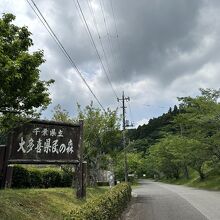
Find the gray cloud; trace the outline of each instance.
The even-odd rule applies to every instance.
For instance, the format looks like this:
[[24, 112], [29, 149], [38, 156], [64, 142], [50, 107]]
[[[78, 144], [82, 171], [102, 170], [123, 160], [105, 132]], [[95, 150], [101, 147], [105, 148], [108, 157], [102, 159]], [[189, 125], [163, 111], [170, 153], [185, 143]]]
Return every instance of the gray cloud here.
[[[199, 43], [199, 41], [193, 37], [193, 32], [197, 23], [198, 16], [202, 1], [172, 1], [174, 0], [164, 1], [142, 1], [134, 4], [134, 1], [129, 1], [125, 4], [118, 6], [118, 13], [122, 21], [119, 27], [123, 51], [121, 58], [124, 68], [126, 68], [125, 74], [130, 80], [141, 75], [152, 75], [168, 79], [170, 75], [164, 74], [164, 66], [171, 61], [176, 59], [175, 50], [179, 53], [192, 51]], [[123, 73], [121, 78], [124, 78]]]
[[[107, 54], [110, 70], [110, 77], [119, 96], [124, 88], [126, 93], [132, 97], [137, 113], [134, 119], [142, 121], [156, 114], [160, 114], [162, 110], [155, 107], [162, 105], [166, 106], [173, 105], [176, 101], [175, 97], [195, 94], [199, 87], [217, 87], [220, 79], [219, 53], [220, 45], [218, 37], [220, 33], [220, 4], [218, 0], [189, 0], [157, 0], [151, 1], [141, 0], [137, 1], [127, 0], [112, 0], [118, 30], [120, 47], [118, 47], [114, 21], [109, 0], [103, 0], [103, 7], [113, 47], [112, 56], [110, 51], [109, 44], [99, 0], [92, 0], [98, 27], [105, 50]], [[104, 106], [117, 107], [116, 100], [101, 67], [93, 47], [72, 0], [59, 1], [51, 0], [45, 1], [41, 0], [36, 2], [53, 29], [73, 59]], [[83, 83], [44, 28], [39, 22], [27, 4], [15, 3], [8, 5], [6, 0], [0, 3], [0, 12], [12, 10], [16, 15], [20, 23], [28, 25], [33, 33], [34, 45], [33, 50], [40, 48], [45, 50], [46, 63], [42, 66], [41, 79], [55, 78], [56, 82], [50, 89], [53, 99], [53, 103], [48, 111], [56, 104], [60, 103], [69, 111], [75, 110], [75, 103], [79, 102], [83, 105], [88, 104], [93, 98]], [[79, 0], [102, 58], [102, 51], [87, 3]], [[142, 106], [148, 102], [154, 106], [153, 110], [146, 111]], [[146, 112], [150, 112], [148, 116]]]
[[[113, 5], [115, 9], [116, 19], [119, 36], [120, 48], [117, 47], [117, 43], [115, 37], [115, 32], [110, 5], [107, 1], [103, 1], [107, 24], [110, 31], [112, 43], [114, 44], [113, 51], [114, 56], [112, 57], [109, 48], [107, 37], [105, 34], [105, 27], [102, 16], [97, 16], [97, 13], [101, 14], [100, 4], [98, 6], [96, 16], [100, 32], [103, 33], [102, 40], [109, 58], [111, 78], [116, 84], [133, 80], [141, 80], [143, 76], [155, 77], [167, 83], [174, 79], [184, 72], [184, 67], [178, 70], [174, 67], [179, 65], [178, 64], [170, 67], [165, 68], [169, 63], [174, 61], [178, 58], [178, 54], [186, 53], [190, 53], [199, 46], [201, 40], [196, 33], [199, 20], [199, 15], [200, 11], [203, 6], [203, 1], [187, 1], [183, 0], [179, 1], [170, 0], [166, 1], [161, 0], [153, 1], [141, 1], [135, 2], [130, 0], [128, 1], [113, 1]], [[92, 46], [89, 38], [72, 1], [66, 1], [66, 4], [60, 1], [56, 2], [51, 0], [50, 10], [44, 11], [46, 16], [50, 18], [53, 28], [79, 67], [84, 70], [95, 74], [100, 67], [99, 61]], [[45, 42], [49, 49], [56, 57], [60, 57], [60, 52], [49, 37]], [[80, 1], [91, 29], [93, 29], [91, 15], [85, 2]], [[62, 57], [57, 61], [63, 69], [69, 68], [67, 61]], [[97, 44], [101, 55], [102, 54], [100, 46], [96, 37], [94, 30], [92, 33]], [[44, 10], [45, 1], [41, 1], [40, 7]], [[107, 83], [106, 77], [103, 75], [102, 83]], [[179, 62], [183, 67], [184, 63]], [[198, 67], [202, 64], [200, 62]]]

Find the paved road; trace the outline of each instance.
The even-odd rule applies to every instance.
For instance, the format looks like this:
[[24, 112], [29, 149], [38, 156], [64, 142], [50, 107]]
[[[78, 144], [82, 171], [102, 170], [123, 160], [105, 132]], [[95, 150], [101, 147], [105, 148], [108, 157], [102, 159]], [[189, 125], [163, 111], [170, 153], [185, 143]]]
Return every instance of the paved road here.
[[196, 189], [182, 186], [173, 185], [155, 182], [148, 180], [141, 180], [139, 186], [133, 190], [133, 198], [130, 207], [125, 214], [123, 219], [128, 220], [208, 220], [220, 220], [220, 192], [216, 192]]

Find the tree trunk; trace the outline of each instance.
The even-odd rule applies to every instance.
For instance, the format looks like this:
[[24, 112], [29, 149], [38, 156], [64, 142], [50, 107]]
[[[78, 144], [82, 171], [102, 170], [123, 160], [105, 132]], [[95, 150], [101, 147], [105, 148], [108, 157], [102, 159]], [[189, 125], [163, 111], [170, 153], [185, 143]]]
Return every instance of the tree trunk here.
[[179, 176], [179, 171], [180, 170], [176, 169], [174, 175], [175, 179], [178, 180], [180, 175]]
[[199, 170], [198, 170], [200, 177], [201, 180], [204, 180], [205, 179], [205, 175], [202, 171], [201, 169]]
[[189, 179], [189, 171], [187, 165], [184, 165], [183, 169], [184, 167], [184, 175], [186, 179]]

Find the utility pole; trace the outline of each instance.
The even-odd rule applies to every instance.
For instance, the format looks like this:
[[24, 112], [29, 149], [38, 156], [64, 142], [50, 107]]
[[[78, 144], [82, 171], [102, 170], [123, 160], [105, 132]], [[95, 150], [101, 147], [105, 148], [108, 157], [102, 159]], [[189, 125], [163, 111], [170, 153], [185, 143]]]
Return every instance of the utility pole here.
[[125, 97], [124, 95], [124, 91], [123, 90], [122, 97], [121, 99], [118, 98], [117, 100], [119, 101], [117, 102], [122, 101], [123, 117], [123, 140], [124, 156], [124, 166], [125, 178], [125, 182], [128, 182], [128, 169], [127, 156], [126, 141], [125, 135], [126, 123], [125, 117], [126, 111], [125, 112], [126, 107], [125, 105], [125, 101], [130, 101], [130, 98], [129, 97]]

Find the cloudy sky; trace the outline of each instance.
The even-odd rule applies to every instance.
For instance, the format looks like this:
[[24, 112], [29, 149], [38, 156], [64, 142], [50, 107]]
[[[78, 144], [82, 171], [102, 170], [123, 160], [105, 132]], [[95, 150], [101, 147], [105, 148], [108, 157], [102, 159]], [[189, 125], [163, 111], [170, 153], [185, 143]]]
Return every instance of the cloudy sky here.
[[[125, 95], [131, 97], [130, 106], [127, 110], [127, 117], [138, 125], [147, 122], [149, 118], [156, 117], [167, 111], [169, 107], [177, 103], [176, 97], [183, 96], [194, 96], [199, 94], [198, 88], [219, 88], [220, 82], [220, 39], [220, 2], [216, 0], [143, 0], [79, 0], [78, 6], [77, 0], [35, 0], [36, 4], [65, 48], [100, 101], [105, 108], [109, 107], [113, 109], [120, 106], [105, 74], [107, 74], [119, 98], [125, 90]], [[84, 106], [89, 104], [91, 100], [98, 106], [88, 89], [34, 13], [26, 0], [0, 0], [0, 13], [12, 13], [16, 15], [16, 25], [27, 25], [32, 34], [34, 45], [31, 51], [40, 49], [44, 50], [46, 62], [41, 67], [41, 79], [47, 80], [53, 78], [56, 82], [50, 88], [52, 103], [44, 113], [44, 117], [50, 118], [53, 107], [59, 103], [73, 115], [76, 113], [76, 102]], [[79, 5], [84, 15], [92, 35], [99, 54], [97, 54], [87, 31], [81, 15]]]

